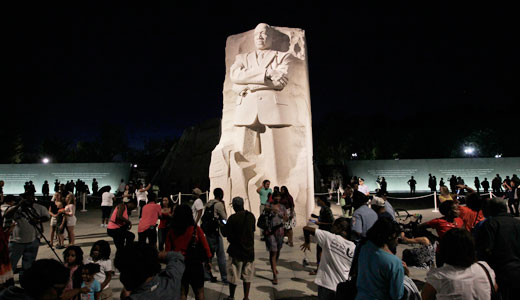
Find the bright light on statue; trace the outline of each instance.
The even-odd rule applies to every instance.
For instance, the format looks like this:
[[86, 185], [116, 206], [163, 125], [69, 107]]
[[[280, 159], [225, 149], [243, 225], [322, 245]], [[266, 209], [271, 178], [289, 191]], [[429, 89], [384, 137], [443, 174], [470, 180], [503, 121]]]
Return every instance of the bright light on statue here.
[[352, 155], [352, 158], [354, 158], [358, 157], [358, 154], [356, 153], [352, 153], [351, 157]]
[[495, 158], [501, 158], [502, 156], [502, 154], [497, 154], [496, 153]]
[[136, 168], [139, 166], [136, 164], [134, 164], [133, 167]]
[[48, 164], [50, 162], [49, 158], [43, 158], [42, 161], [43, 164]]

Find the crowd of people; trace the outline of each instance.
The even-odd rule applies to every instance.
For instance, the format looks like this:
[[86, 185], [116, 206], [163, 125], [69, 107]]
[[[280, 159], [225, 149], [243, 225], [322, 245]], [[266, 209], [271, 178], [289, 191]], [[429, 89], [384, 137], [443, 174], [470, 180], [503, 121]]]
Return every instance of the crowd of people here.
[[[204, 281], [218, 282], [212, 263], [216, 259], [221, 282], [229, 286], [229, 300], [234, 299], [236, 288], [242, 280], [244, 299], [248, 299], [255, 268], [254, 236], [258, 226], [267, 251], [272, 274], [272, 285], [278, 285], [278, 262], [284, 245], [293, 246], [293, 228], [295, 224], [295, 202], [286, 186], [272, 188], [268, 179], [257, 190], [260, 201], [260, 215], [258, 219], [244, 208], [244, 198], [232, 197], [232, 214], [224, 204], [224, 191], [219, 188], [213, 189], [213, 199], [203, 202], [201, 189], [193, 189], [192, 206], [148, 192], [152, 186], [138, 183], [133, 192], [123, 181], [116, 194], [105, 188], [101, 196], [101, 226], [111, 238], [116, 250], [111, 261], [110, 240], [99, 240], [93, 244], [87, 256], [75, 242], [75, 194], [59, 187], [48, 208], [37, 203], [31, 189], [20, 197], [6, 196], [2, 207], [0, 238], [0, 298], [8, 299], [112, 299], [111, 282], [116, 269], [124, 288], [120, 298], [137, 299], [186, 299], [191, 287], [196, 299], [204, 299]], [[396, 221], [395, 210], [389, 201], [385, 190], [378, 190], [377, 195], [370, 195], [362, 178], [353, 178], [347, 186], [341, 200], [342, 216], [334, 218], [328, 199], [318, 197], [319, 214], [310, 216], [309, 223], [317, 226], [303, 226], [304, 243], [300, 246], [303, 251], [311, 250], [311, 235], [316, 241], [316, 267], [308, 272], [315, 276], [319, 299], [429, 299], [489, 299], [497, 293], [504, 299], [511, 299], [519, 292], [516, 282], [520, 275], [520, 221], [507, 212], [507, 201], [502, 197], [482, 198], [478, 192], [461, 183], [455, 188], [465, 194], [463, 206], [457, 194], [441, 189], [440, 206], [441, 217], [418, 224], [410, 231], [408, 225]], [[44, 238], [42, 223], [50, 221], [50, 247], [63, 248], [62, 263], [55, 260], [36, 260], [40, 239]], [[409, 266], [430, 267], [421, 292], [409, 276]], [[517, 184], [514, 177], [504, 186], [511, 190], [513, 199], [518, 199]], [[132, 224], [130, 217], [132, 213], [138, 214], [137, 239], [131, 230]], [[23, 264], [20, 273], [20, 287], [14, 285], [14, 277], [20, 258]], [[399, 242], [410, 245], [401, 258], [396, 255]], [[224, 239], [228, 241], [229, 247], [224, 249]], [[65, 231], [70, 242], [65, 245]], [[161, 271], [161, 261], [167, 266]]]

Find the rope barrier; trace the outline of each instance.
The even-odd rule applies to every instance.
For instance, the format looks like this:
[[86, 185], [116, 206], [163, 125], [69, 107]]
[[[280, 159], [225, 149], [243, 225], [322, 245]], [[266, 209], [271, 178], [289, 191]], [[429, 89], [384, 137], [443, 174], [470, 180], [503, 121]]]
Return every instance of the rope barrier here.
[[435, 193], [431, 193], [433, 194], [430, 194], [422, 196], [415, 197], [401, 198], [387, 196], [387, 199], [404, 200], [420, 199], [430, 197], [435, 195]]

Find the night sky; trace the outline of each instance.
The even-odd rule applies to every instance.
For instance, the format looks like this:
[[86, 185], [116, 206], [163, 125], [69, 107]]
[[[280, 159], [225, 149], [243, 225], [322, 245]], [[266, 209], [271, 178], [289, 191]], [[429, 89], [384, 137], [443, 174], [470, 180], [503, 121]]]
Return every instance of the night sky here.
[[4, 119], [14, 126], [22, 126], [28, 136], [41, 137], [56, 135], [86, 139], [95, 134], [100, 122], [105, 120], [122, 124], [126, 128], [132, 145], [151, 137], [179, 136], [185, 128], [211, 118], [221, 117], [222, 101], [221, 92], [225, 75], [224, 50], [227, 36], [253, 29], [260, 21], [276, 26], [303, 28], [307, 35], [313, 121], [318, 122], [330, 112], [343, 111], [348, 114], [385, 115], [397, 119], [424, 112], [471, 108], [479, 114], [498, 112], [518, 98], [518, 58], [518, 19], [508, 7], [486, 7], [442, 5], [416, 6], [415, 2], [389, 6], [359, 6], [351, 4], [341, 7], [304, 1], [288, 4], [261, 2], [255, 6], [238, 1], [216, 2], [194, 1], [192, 6], [171, 5], [139, 7], [108, 1], [107, 6], [87, 7], [37, 7], [25, 2], [8, 10], [7, 43], [3, 46], [11, 51], [4, 58], [13, 69], [9, 76], [9, 96], [4, 98]]

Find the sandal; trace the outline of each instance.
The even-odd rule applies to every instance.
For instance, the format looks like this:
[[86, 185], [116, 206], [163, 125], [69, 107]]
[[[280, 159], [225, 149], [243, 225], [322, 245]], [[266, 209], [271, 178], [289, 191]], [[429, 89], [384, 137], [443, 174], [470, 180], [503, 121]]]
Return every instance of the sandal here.
[[317, 270], [313, 270], [309, 272], [309, 275], [316, 275], [317, 274]]
[[277, 278], [273, 278], [272, 283], [273, 285], [277, 285], [278, 283], [278, 282]]

